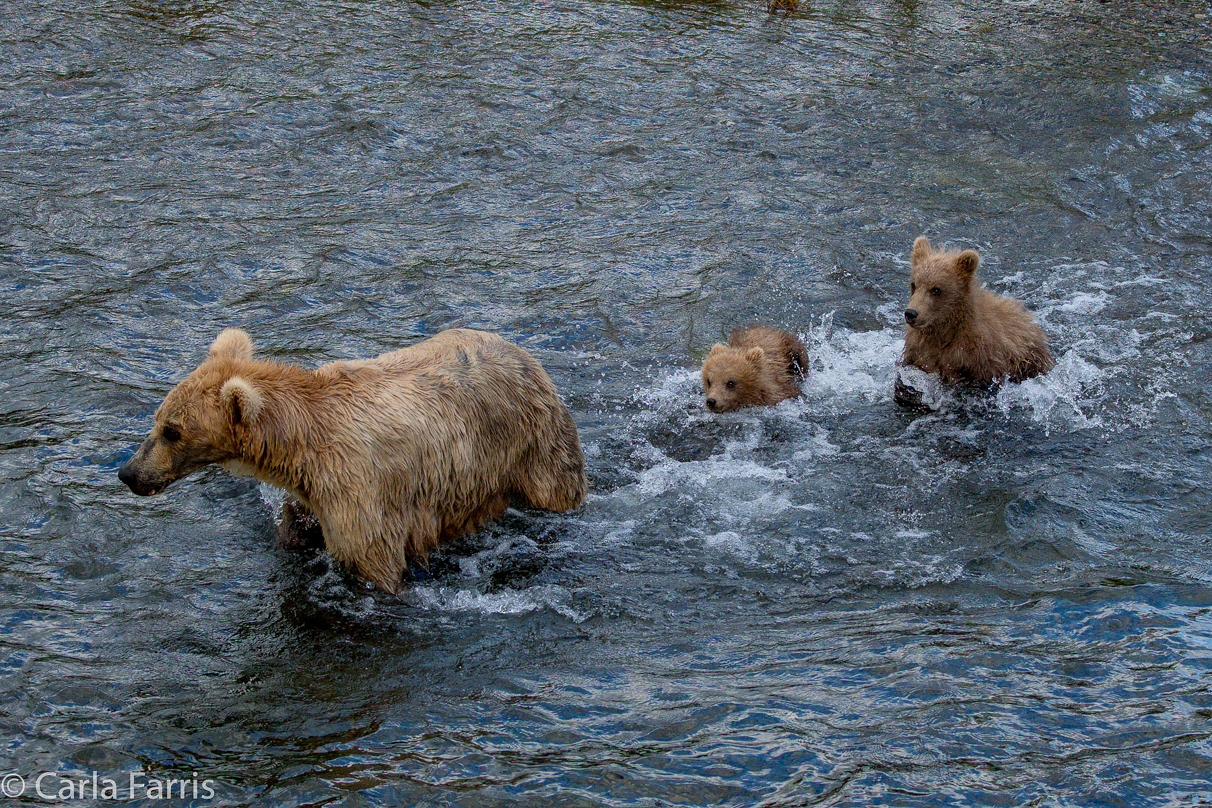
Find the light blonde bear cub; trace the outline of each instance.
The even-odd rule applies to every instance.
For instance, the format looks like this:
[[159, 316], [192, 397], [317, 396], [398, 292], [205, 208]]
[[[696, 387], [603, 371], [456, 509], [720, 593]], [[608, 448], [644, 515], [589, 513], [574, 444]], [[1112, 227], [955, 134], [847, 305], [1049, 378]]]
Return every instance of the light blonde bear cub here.
[[715, 344], [703, 364], [702, 377], [706, 407], [713, 412], [724, 413], [747, 407], [769, 405], [801, 395], [799, 382], [806, 372], [808, 365], [807, 352], [801, 341], [785, 330], [764, 326], [754, 326], [733, 330], [728, 345]]
[[944, 383], [986, 387], [1004, 379], [1016, 382], [1048, 372], [1054, 364], [1046, 336], [1034, 319], [1017, 300], [995, 294], [983, 288], [975, 274], [980, 260], [976, 251], [948, 252], [934, 250], [926, 236], [915, 239], [911, 256], [910, 299], [904, 314], [907, 325], [902, 362], [929, 373], [938, 373]]
[[202, 364], [170, 392], [155, 413], [155, 427], [118, 476], [136, 495], [151, 495], [212, 462], [285, 490], [318, 519], [327, 551], [387, 592], [397, 592], [410, 559], [421, 562], [443, 541], [472, 530], [503, 511], [509, 502], [561, 512], [580, 506], [586, 495], [583, 454], [574, 423], [547, 374], [528, 353], [491, 333], [452, 329], [414, 346], [371, 359], [333, 362], [313, 370], [254, 358], [252, 342], [243, 330], [227, 329], [216, 338]]

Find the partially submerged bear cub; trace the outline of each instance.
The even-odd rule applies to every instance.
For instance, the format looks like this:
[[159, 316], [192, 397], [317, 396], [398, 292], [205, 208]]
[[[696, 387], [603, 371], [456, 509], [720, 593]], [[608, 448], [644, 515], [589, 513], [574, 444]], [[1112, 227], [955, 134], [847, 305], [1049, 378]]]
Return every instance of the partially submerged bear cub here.
[[728, 346], [718, 343], [713, 346], [702, 367], [702, 380], [707, 408], [713, 412], [728, 412], [747, 407], [769, 405], [800, 395], [799, 381], [806, 374], [808, 366], [807, 350], [799, 339], [785, 330], [764, 326], [753, 326], [732, 331]]
[[[934, 250], [925, 236], [915, 239], [911, 259], [910, 299], [904, 315], [907, 324], [902, 362], [930, 373], [938, 373], [945, 384], [986, 387], [1003, 380], [1020, 381], [1048, 372], [1054, 364], [1046, 336], [1034, 319], [1017, 300], [997, 295], [983, 288], [976, 278], [979, 257], [976, 251], [946, 252]], [[898, 380], [897, 401], [908, 394], [902, 390]]]
[[574, 422], [545, 371], [528, 353], [493, 334], [463, 329], [445, 331], [422, 343], [371, 359], [334, 362], [312, 370], [256, 359], [247, 333], [228, 328], [216, 338], [205, 361], [167, 395], [155, 414], [155, 427], [118, 476], [137, 495], [151, 495], [212, 462], [285, 490], [317, 518], [328, 552], [386, 591], [396, 593], [409, 560], [422, 561], [442, 541], [476, 529], [485, 520], [500, 514], [511, 500], [532, 507], [564, 512], [580, 505], [586, 496], [584, 458]]

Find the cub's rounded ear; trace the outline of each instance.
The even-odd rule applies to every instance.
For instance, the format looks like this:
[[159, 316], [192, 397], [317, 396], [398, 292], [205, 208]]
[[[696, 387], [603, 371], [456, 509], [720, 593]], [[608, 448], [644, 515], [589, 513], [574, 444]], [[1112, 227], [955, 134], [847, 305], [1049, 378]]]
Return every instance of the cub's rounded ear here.
[[727, 350], [727, 346], [721, 343], [715, 343], [712, 347], [709, 355], [715, 355]]
[[263, 399], [261, 395], [250, 382], [240, 376], [232, 376], [222, 387], [220, 391], [221, 399], [232, 424], [247, 423], [255, 422], [260, 414], [263, 407]]
[[238, 360], [244, 360], [251, 359], [253, 354], [253, 347], [250, 337], [244, 330], [237, 328], [229, 328], [224, 330], [216, 337], [209, 350], [209, 357], [214, 358], [224, 358]]
[[933, 250], [928, 238], [924, 236], [919, 236], [914, 242], [912, 250], [911, 261], [911, 265], [916, 266], [932, 254]]
[[765, 353], [763, 348], [758, 345], [747, 350], [745, 357], [748, 362], [755, 364], [761, 363], [764, 359]]
[[957, 270], [961, 277], [967, 280], [972, 278], [978, 268], [980, 259], [978, 254], [975, 250], [967, 249], [960, 253], [956, 259], [956, 264]]

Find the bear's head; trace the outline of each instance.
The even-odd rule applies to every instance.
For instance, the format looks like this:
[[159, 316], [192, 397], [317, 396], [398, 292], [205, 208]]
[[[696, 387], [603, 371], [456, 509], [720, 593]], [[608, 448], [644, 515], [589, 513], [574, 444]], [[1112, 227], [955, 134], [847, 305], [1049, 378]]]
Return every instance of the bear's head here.
[[702, 382], [705, 394], [705, 405], [710, 411], [719, 413], [728, 412], [758, 403], [756, 399], [760, 396], [761, 380], [763, 375], [765, 354], [761, 347], [742, 348], [732, 347], [717, 343], [713, 347], [702, 367]]
[[958, 252], [935, 251], [926, 237], [922, 236], [915, 239], [911, 259], [910, 288], [911, 296], [904, 314], [907, 326], [926, 332], [944, 329], [962, 315], [967, 307], [979, 260], [977, 252], [970, 249]]
[[204, 362], [170, 392], [155, 413], [155, 426], [133, 456], [119, 471], [119, 479], [136, 494], [144, 496], [160, 493], [172, 483], [212, 463], [237, 459], [236, 428], [254, 421], [263, 405], [261, 395], [240, 373], [241, 365], [252, 361], [253, 347], [247, 333], [238, 329], [226, 329], [215, 339]]

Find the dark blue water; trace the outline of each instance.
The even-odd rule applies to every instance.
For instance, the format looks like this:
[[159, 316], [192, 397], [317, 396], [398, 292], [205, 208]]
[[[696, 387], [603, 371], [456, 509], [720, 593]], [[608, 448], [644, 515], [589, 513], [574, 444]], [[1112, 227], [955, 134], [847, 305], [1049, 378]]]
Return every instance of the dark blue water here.
[[[788, 17], [769, 17], [757, 3], [109, 2], [85, 7], [0, 1], [0, 344], [0, 787], [14, 804], [449, 806], [1182, 806], [1212, 804], [1212, 375], [1207, 311], [1212, 307], [1212, 19], [1206, 2], [810, 2]], [[448, 549], [397, 600], [370, 590], [320, 553], [290, 553], [274, 545], [276, 493], [212, 468], [151, 499], [135, 499], [116, 478], [166, 391], [200, 360], [216, 332], [244, 326], [267, 355], [308, 365], [386, 351], [456, 325], [495, 330], [536, 354], [562, 391], [582, 434], [593, 492], [584, 508], [569, 515], [516, 512]], [[988, 286], [1021, 299], [1038, 314], [1059, 359], [1050, 375], [974, 400], [938, 391], [927, 414], [900, 411], [891, 400], [911, 242], [923, 233], [939, 245], [979, 248]], [[802, 399], [723, 417], [702, 411], [696, 371], [704, 353], [734, 326], [755, 319], [792, 329], [806, 341], [814, 365]]]

